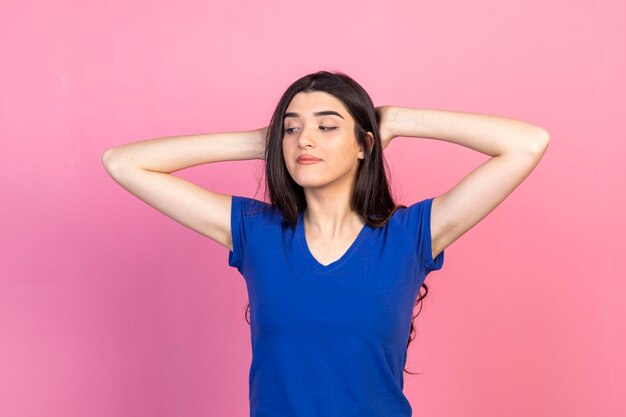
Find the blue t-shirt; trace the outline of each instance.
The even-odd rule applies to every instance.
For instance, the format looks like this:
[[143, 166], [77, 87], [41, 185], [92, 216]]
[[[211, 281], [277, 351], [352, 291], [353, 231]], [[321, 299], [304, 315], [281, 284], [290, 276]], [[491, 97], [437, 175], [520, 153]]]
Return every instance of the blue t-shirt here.
[[403, 392], [403, 369], [406, 363], [407, 345], [414, 305], [420, 288], [427, 274], [442, 267], [444, 259], [443, 251], [433, 260], [431, 250], [430, 212], [433, 198], [425, 199], [406, 208], [399, 208], [385, 226], [377, 228], [365, 224], [353, 243], [340, 259], [325, 266], [316, 260], [308, 249], [304, 233], [303, 212], [299, 212], [297, 225], [294, 229], [282, 221], [281, 213], [276, 207], [259, 200], [233, 195], [231, 217], [233, 251], [229, 251], [228, 264], [238, 270], [245, 279], [250, 306], [252, 358], [249, 374], [250, 417], [410, 417], [413, 411]]

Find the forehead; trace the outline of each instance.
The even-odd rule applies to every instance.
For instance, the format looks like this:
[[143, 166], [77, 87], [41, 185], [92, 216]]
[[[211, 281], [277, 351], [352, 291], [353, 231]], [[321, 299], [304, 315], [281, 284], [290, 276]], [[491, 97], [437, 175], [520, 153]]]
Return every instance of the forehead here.
[[295, 112], [301, 117], [312, 117], [314, 112], [329, 110], [333, 110], [341, 114], [346, 121], [350, 120], [351, 116], [345, 107], [342, 101], [328, 93], [320, 91], [307, 92], [309, 93], [302, 92], [298, 93], [293, 97], [286, 110], [286, 112]]

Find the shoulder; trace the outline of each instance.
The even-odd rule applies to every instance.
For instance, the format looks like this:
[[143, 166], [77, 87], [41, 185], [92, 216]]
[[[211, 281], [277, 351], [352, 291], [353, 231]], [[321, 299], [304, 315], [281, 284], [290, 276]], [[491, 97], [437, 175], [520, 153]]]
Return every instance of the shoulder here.
[[405, 204], [399, 204], [405, 207], [398, 207], [395, 213], [393, 214], [392, 219], [408, 227], [416, 225], [426, 217], [429, 217], [434, 197], [430, 197], [407, 205]]
[[232, 195], [232, 201], [231, 216], [233, 220], [239, 220], [248, 224], [251, 226], [274, 221], [282, 219], [282, 215], [276, 206], [261, 200], [237, 195]]
[[257, 214], [272, 214], [278, 212], [277, 208], [271, 204], [261, 200], [243, 196], [233, 195], [232, 198], [232, 204], [235, 205], [245, 213], [250, 215]]

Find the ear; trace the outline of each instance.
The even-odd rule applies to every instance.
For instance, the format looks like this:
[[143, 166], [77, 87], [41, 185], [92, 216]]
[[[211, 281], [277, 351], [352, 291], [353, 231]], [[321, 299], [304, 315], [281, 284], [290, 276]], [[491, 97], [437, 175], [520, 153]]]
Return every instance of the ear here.
[[[369, 153], [370, 155], [372, 151], [374, 144], [374, 138], [372, 133], [368, 131], [367, 133], [366, 131], [366, 136], [365, 138], [368, 143]], [[361, 147], [360, 154], [360, 159], [363, 159], [364, 157], [364, 152], [363, 147]]]

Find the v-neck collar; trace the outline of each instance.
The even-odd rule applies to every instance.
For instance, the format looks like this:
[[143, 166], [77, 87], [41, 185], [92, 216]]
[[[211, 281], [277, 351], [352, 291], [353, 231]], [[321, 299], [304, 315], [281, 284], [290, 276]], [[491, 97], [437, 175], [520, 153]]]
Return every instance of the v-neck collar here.
[[366, 223], [365, 223], [356, 238], [343, 255], [335, 261], [327, 265], [321, 264], [312, 254], [307, 243], [305, 234], [304, 225], [303, 211], [299, 211], [296, 229], [297, 238], [299, 241], [302, 254], [305, 260], [305, 264], [311, 269], [317, 272], [323, 273], [333, 271], [339, 268], [347, 262], [352, 255], [359, 247], [365, 238], [368, 232], [372, 228]]

